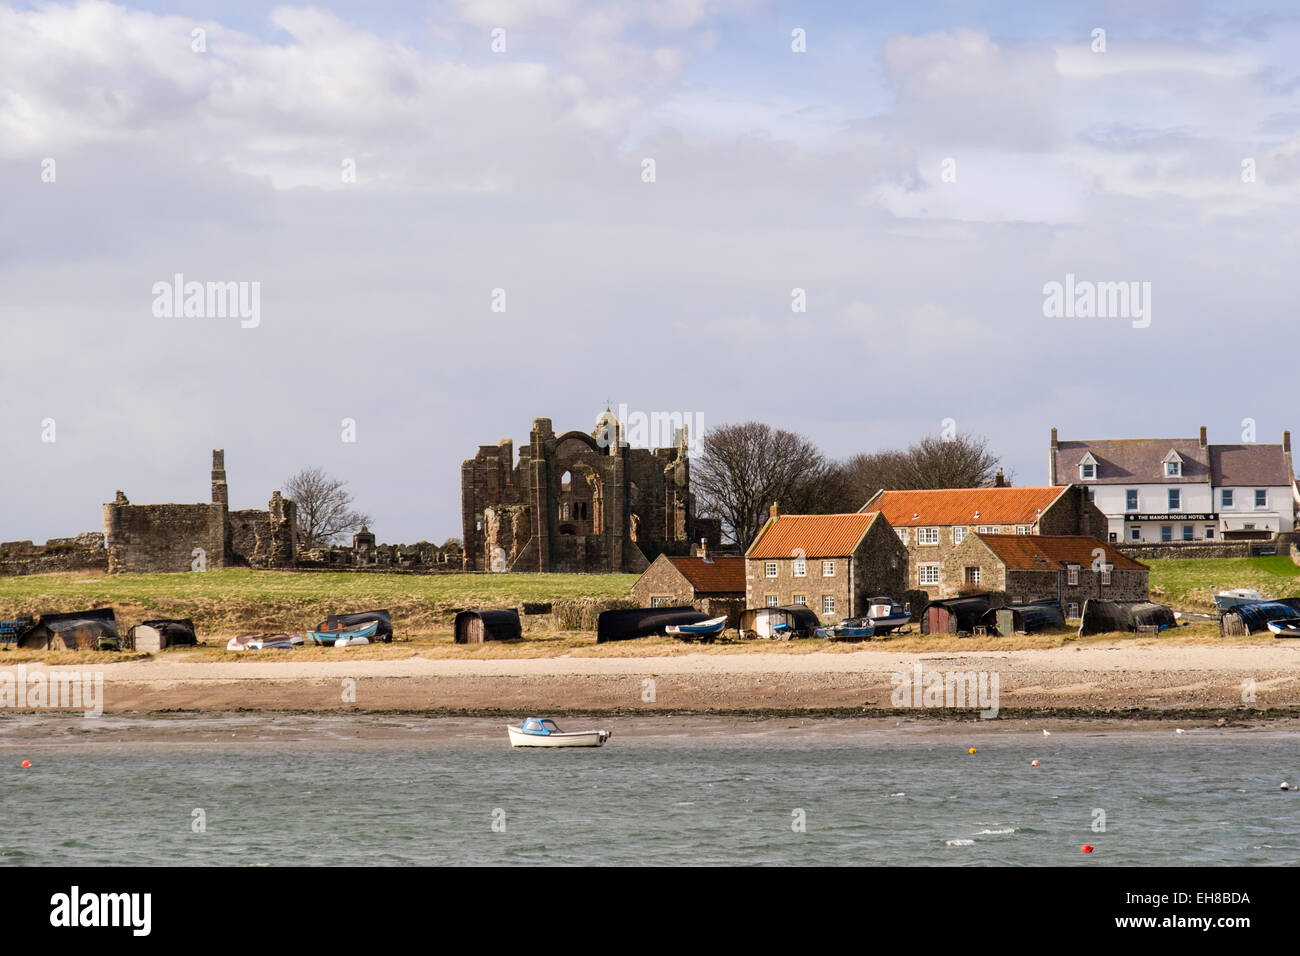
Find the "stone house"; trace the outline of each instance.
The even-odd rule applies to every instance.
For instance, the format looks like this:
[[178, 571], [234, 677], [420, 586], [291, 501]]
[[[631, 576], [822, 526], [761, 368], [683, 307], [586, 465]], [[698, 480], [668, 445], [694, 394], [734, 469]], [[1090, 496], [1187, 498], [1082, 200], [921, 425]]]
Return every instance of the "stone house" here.
[[556, 435], [549, 418], [534, 419], [528, 445], [520, 449], [516, 463], [513, 440], [480, 447], [475, 457], [462, 463], [463, 568], [467, 571], [642, 572], [662, 553], [688, 554], [692, 542], [705, 538], [714, 549], [720, 545], [721, 526], [717, 519], [698, 519], [694, 513], [685, 428], [680, 430], [673, 448], [630, 448], [617, 418], [607, 408], [592, 433], [569, 431]]
[[941, 589], [943, 598], [980, 591], [1002, 592], [1010, 605], [1048, 599], [1059, 600], [1067, 618], [1078, 618], [1085, 601], [1090, 598], [1128, 602], [1149, 600], [1149, 567], [1123, 554], [1116, 547], [1094, 536], [1072, 535], [994, 535], [974, 533], [953, 549], [942, 571]]
[[953, 552], [972, 534], [1047, 535], [1093, 535], [1105, 538], [1106, 517], [1089, 499], [1086, 487], [1077, 485], [1026, 487], [999, 486], [975, 488], [876, 492], [860, 512], [878, 511], [896, 531], [908, 554], [907, 587], [925, 591], [933, 599], [946, 597], [942, 585], [944, 570]]
[[900, 599], [907, 588], [907, 551], [885, 517], [878, 512], [820, 515], [781, 515], [774, 505], [771, 515], [745, 554], [746, 605], [750, 607], [806, 604], [827, 623], [866, 614], [872, 597], [886, 595]]
[[745, 558], [741, 556], [712, 556], [705, 550], [698, 556], [660, 555], [631, 587], [632, 598], [644, 608], [693, 606], [706, 613], [717, 615], [725, 614], [731, 619], [736, 619], [746, 606]]

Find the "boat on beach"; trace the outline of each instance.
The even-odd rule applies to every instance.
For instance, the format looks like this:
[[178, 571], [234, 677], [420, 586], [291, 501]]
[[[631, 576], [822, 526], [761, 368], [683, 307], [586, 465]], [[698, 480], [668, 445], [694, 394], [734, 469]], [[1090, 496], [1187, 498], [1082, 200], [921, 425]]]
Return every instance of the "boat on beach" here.
[[1221, 613], [1238, 605], [1264, 602], [1268, 600], [1258, 590], [1246, 588], [1239, 588], [1220, 591], [1213, 596], [1216, 607]]
[[884, 634], [907, 625], [912, 619], [909, 611], [886, 596], [881, 596], [872, 599], [868, 613], [868, 618], [874, 629], [874, 633]]
[[280, 650], [291, 650], [295, 645], [303, 643], [303, 638], [299, 635], [292, 635], [285, 633], [270, 635], [245, 634], [233, 637], [227, 642], [227, 650], [236, 651], [258, 651], [271, 649]]
[[348, 628], [342, 628], [335, 630], [312, 630], [307, 633], [313, 644], [324, 646], [333, 646], [342, 639], [346, 642], [343, 646], [362, 642], [353, 640], [357, 638], [366, 638], [365, 642], [369, 643], [376, 633], [380, 623], [373, 620], [367, 623]]
[[723, 632], [728, 618], [725, 615], [697, 623], [687, 624], [674, 624], [665, 626], [665, 633], [676, 638], [696, 638], [709, 642]]
[[562, 732], [551, 718], [528, 717], [519, 728], [507, 724], [508, 735], [512, 747], [598, 747], [604, 744], [611, 735], [610, 731], [602, 730], [575, 732]]
[[371, 643], [370, 638], [363, 636], [348, 636], [344, 635], [339, 637], [332, 645], [337, 648], [350, 646], [367, 645]]
[[875, 626], [869, 619], [859, 618], [848, 618], [841, 621], [825, 630], [825, 636], [831, 640], [857, 640], [870, 639], [874, 634]]
[[1267, 623], [1268, 630], [1278, 638], [1300, 638], [1300, 617], [1292, 617], [1272, 620]]

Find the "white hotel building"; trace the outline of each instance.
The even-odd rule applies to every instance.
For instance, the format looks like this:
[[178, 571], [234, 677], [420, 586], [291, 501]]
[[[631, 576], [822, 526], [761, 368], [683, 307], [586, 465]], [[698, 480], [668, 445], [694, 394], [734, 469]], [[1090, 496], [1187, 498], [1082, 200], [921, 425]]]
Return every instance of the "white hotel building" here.
[[1210, 445], [1207, 440], [1207, 427], [1201, 426], [1198, 439], [1129, 439], [1061, 442], [1056, 428], [1052, 428], [1049, 465], [1051, 485], [1085, 484], [1095, 504], [1107, 516], [1109, 540], [1120, 545], [1272, 539], [1278, 532], [1293, 532], [1300, 498], [1294, 474], [1289, 431], [1283, 432], [1281, 444]]

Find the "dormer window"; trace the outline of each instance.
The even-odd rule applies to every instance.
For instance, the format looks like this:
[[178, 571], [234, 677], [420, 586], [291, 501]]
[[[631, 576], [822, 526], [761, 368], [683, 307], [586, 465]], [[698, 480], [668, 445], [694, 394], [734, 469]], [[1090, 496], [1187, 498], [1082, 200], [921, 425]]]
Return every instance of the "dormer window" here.
[[1089, 451], [1081, 460], [1079, 466], [1079, 474], [1081, 480], [1095, 480], [1097, 476], [1097, 461]]
[[1175, 478], [1182, 477], [1182, 471], [1183, 461], [1176, 451], [1171, 450], [1163, 460], [1164, 474], [1165, 478]]

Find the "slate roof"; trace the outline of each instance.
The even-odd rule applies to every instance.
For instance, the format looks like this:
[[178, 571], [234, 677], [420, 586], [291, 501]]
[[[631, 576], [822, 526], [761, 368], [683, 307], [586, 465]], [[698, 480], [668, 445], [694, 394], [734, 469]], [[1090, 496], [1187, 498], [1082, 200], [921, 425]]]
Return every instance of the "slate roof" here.
[[[1201, 446], [1198, 438], [1184, 439], [1128, 439], [1077, 441], [1060, 441], [1054, 453], [1056, 480], [1062, 483], [1113, 484], [1158, 483], [1166, 484], [1206, 482], [1210, 473], [1209, 451]], [[1176, 451], [1183, 461], [1182, 476], [1177, 478], [1164, 476], [1164, 461], [1171, 449]], [[1098, 463], [1096, 478], [1083, 480], [1079, 476], [1079, 463], [1089, 451]]]
[[1243, 444], [1239, 445], [1210, 445], [1210, 466], [1213, 485], [1218, 486], [1279, 486], [1291, 484], [1294, 479], [1290, 474], [1282, 445]]

